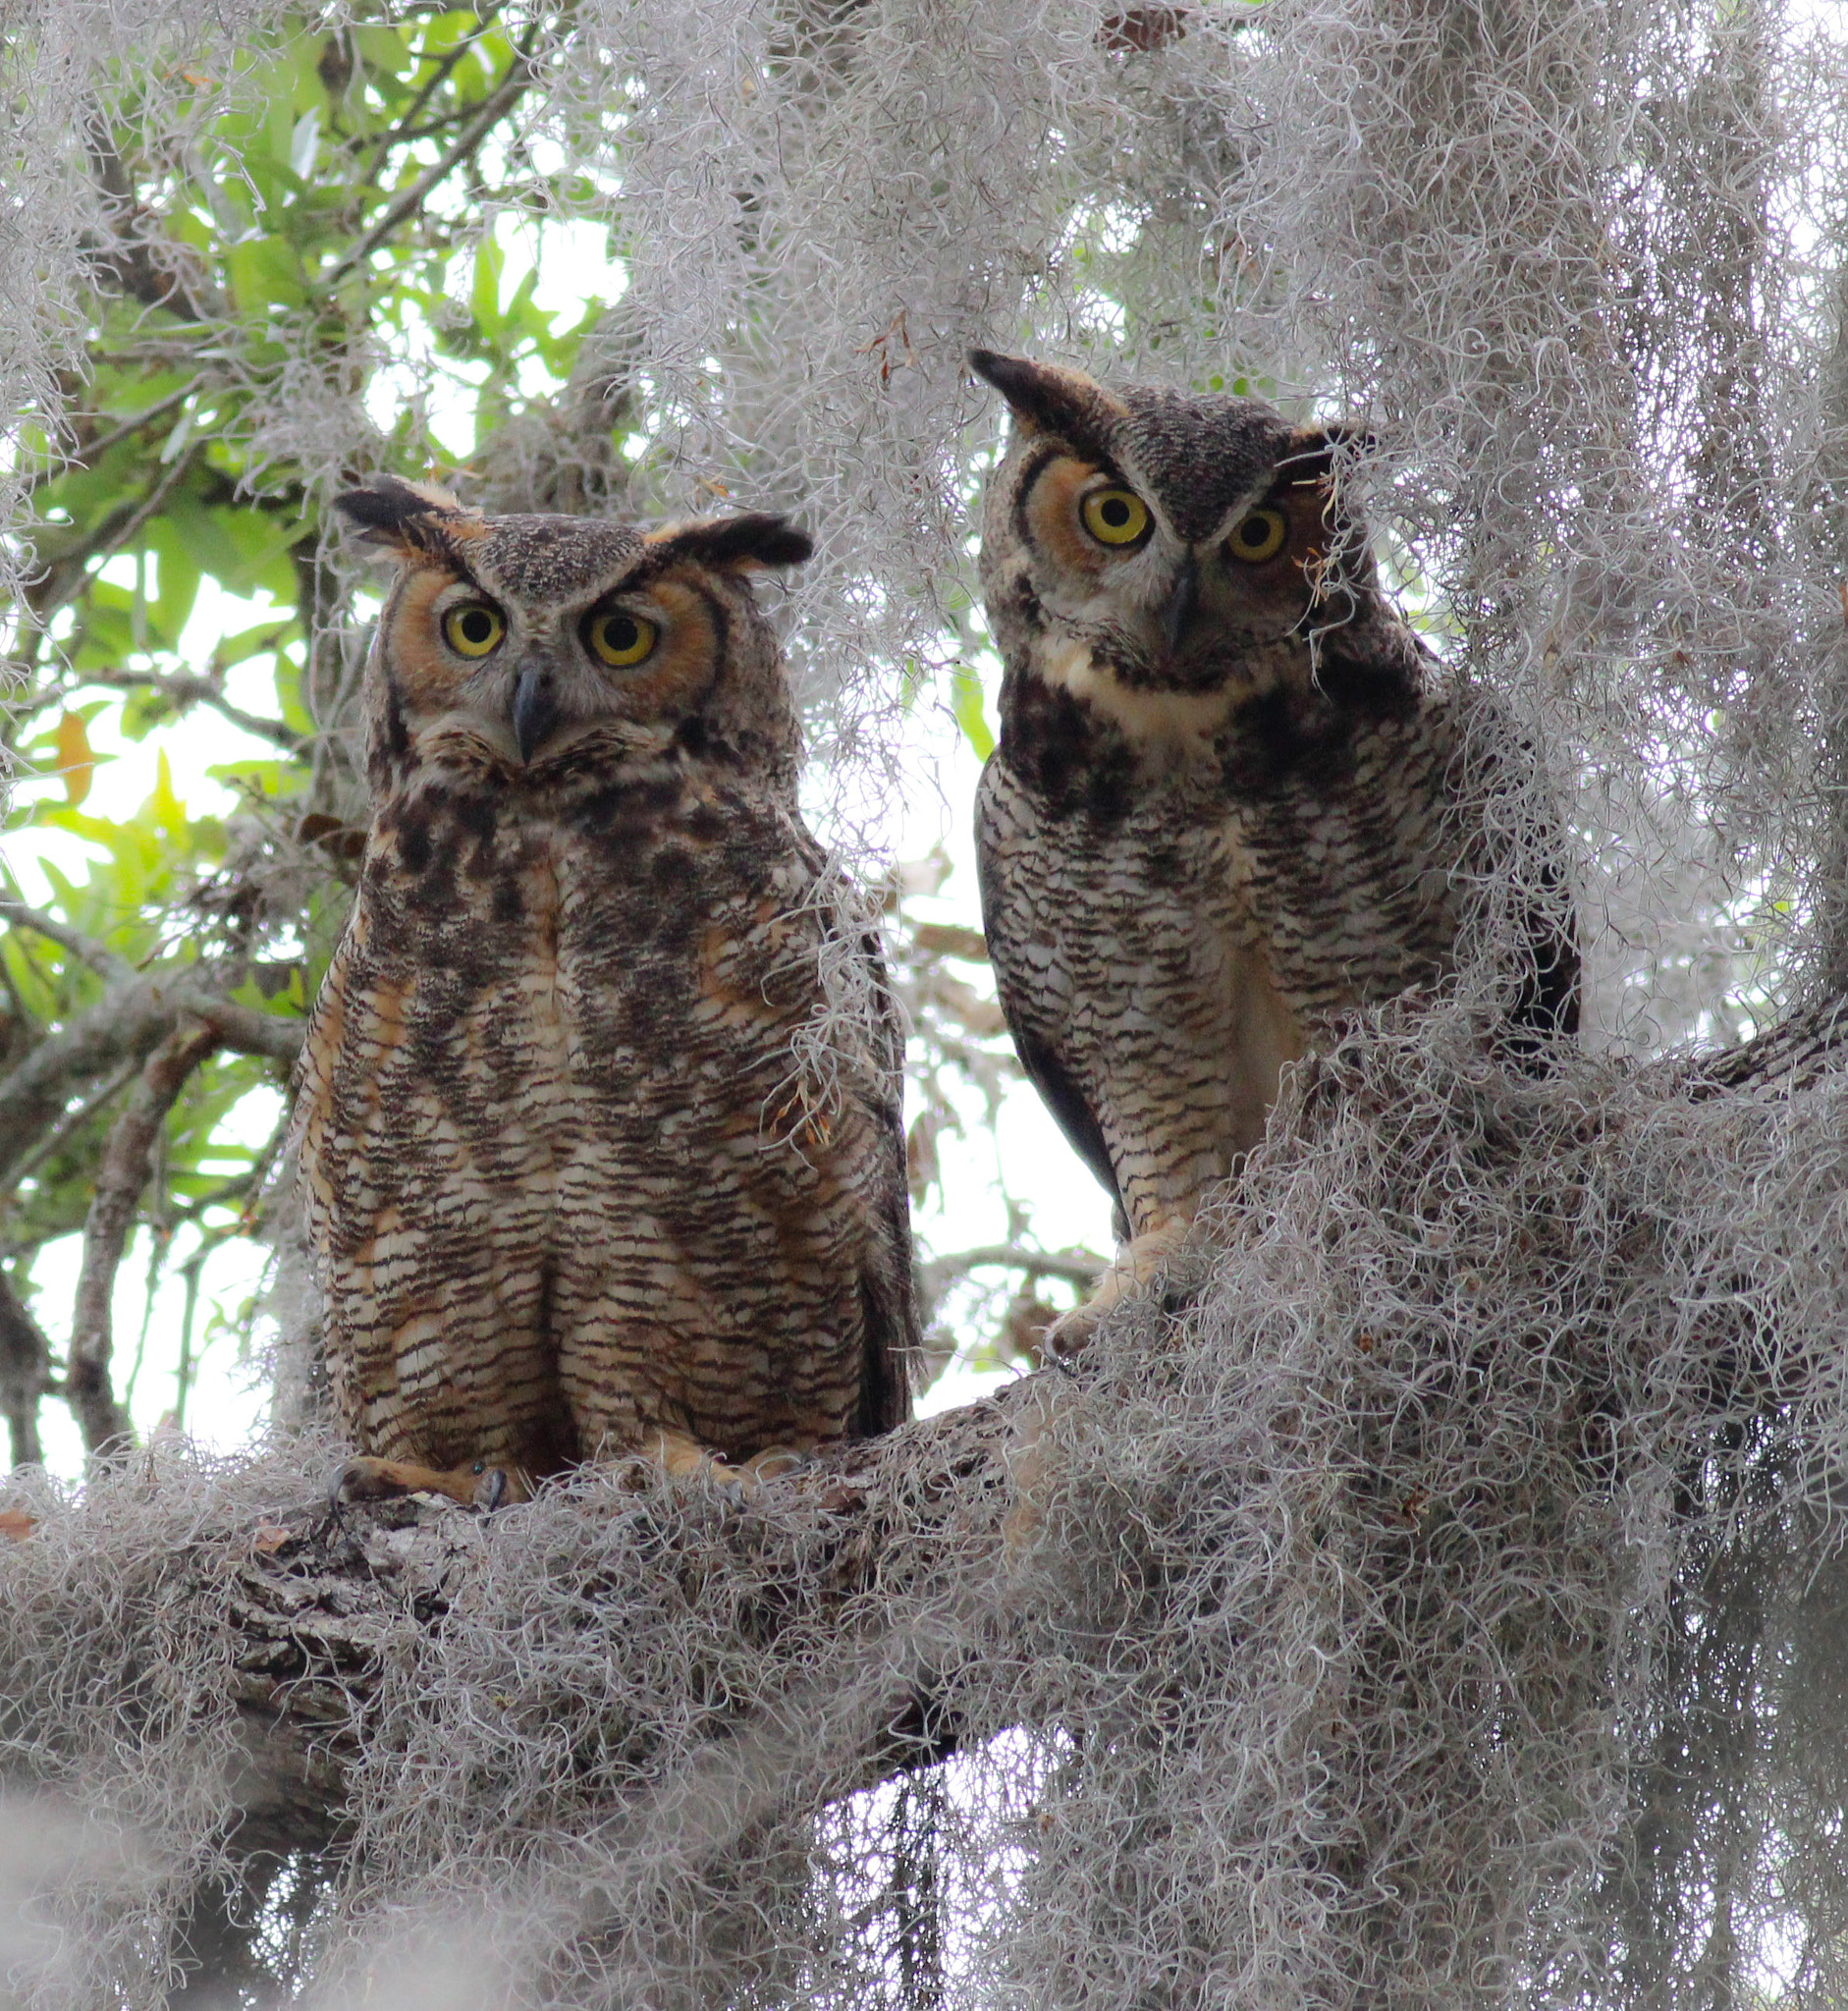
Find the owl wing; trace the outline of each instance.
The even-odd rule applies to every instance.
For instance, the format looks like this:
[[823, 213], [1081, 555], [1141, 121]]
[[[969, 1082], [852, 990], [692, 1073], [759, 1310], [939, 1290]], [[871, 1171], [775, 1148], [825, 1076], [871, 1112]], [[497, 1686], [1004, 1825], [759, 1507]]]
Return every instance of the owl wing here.
[[860, 935], [859, 948], [874, 1001], [876, 1049], [881, 1094], [876, 1115], [879, 1132], [879, 1179], [874, 1204], [882, 1221], [884, 1261], [862, 1266], [860, 1290], [863, 1310], [864, 1354], [856, 1437], [873, 1437], [893, 1429], [910, 1416], [910, 1380], [913, 1366], [921, 1359], [921, 1335], [914, 1279], [903, 1109], [905, 1035], [903, 1018], [889, 982], [877, 933], [869, 930]]
[[1520, 955], [1503, 1042], [1516, 1056], [1544, 1061], [1549, 1039], [1575, 1036], [1579, 1027], [1581, 963], [1565, 836], [1557, 809], [1542, 783], [1537, 750], [1499, 700], [1491, 693], [1470, 686], [1456, 703], [1464, 730], [1465, 790], [1483, 804], [1505, 792], [1520, 805], [1514, 817], [1495, 817], [1488, 857], [1513, 888], [1506, 929]]
[[922, 1346], [914, 1272], [903, 1107], [906, 1025], [889, 979], [877, 927], [856, 927], [851, 917], [865, 912], [863, 902], [799, 818], [790, 818], [787, 839], [813, 885], [828, 892], [829, 925], [850, 935], [867, 1005], [865, 1097], [876, 1139], [861, 1190], [876, 1232], [863, 1241], [858, 1280], [863, 1332], [860, 1396], [852, 1437], [876, 1437], [906, 1421], [911, 1413], [911, 1376]]
[[1072, 1147], [1111, 1196], [1117, 1218], [1127, 1220], [1102, 1122], [1078, 1075], [1061, 1055], [1056, 1016], [1045, 1011], [1045, 975], [1028, 953], [1024, 931], [1015, 919], [1031, 897], [1020, 884], [1023, 870], [1030, 870], [1030, 845], [1008, 812], [1009, 781], [998, 752], [989, 758], [978, 788], [976, 827], [978, 875], [987, 940], [1001, 1006], [1021, 1065]]

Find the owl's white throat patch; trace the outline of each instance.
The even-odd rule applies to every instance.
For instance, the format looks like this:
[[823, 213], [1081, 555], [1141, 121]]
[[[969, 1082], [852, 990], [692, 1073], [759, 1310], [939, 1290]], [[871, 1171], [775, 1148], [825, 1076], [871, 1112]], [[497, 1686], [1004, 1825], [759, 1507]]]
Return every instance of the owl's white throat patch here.
[[1253, 694], [1247, 681], [1235, 679], [1213, 692], [1191, 692], [1127, 685], [1108, 664], [1098, 663], [1089, 644], [1080, 639], [1036, 638], [1031, 661], [1036, 674], [1051, 687], [1064, 690], [1113, 721], [1130, 741], [1141, 743], [1210, 738], [1223, 726], [1233, 711]]

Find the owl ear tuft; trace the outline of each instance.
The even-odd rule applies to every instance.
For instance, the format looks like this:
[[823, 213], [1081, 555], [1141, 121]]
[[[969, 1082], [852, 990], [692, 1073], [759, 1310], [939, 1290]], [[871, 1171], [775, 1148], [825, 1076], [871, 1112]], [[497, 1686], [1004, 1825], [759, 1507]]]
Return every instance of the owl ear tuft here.
[[414, 483], [384, 473], [372, 475], [364, 485], [335, 497], [335, 506], [355, 529], [358, 541], [385, 554], [402, 557], [440, 549], [461, 525], [478, 518], [479, 513], [464, 509], [452, 494], [432, 485]]
[[1377, 447], [1377, 438], [1366, 426], [1342, 420], [1323, 425], [1299, 428], [1291, 435], [1285, 451], [1277, 463], [1278, 472], [1291, 486], [1329, 479], [1337, 460], [1371, 452]]
[[780, 515], [751, 513], [726, 518], [670, 527], [658, 535], [661, 541], [672, 546], [675, 557], [689, 557], [717, 570], [735, 570], [753, 567], [784, 568], [798, 565], [809, 559], [813, 551], [813, 539]]
[[1114, 421], [1121, 415], [1121, 408], [1095, 380], [1075, 369], [974, 349], [969, 353], [970, 367], [1004, 396], [1017, 425], [1027, 431], [1052, 433], [1084, 452], [1105, 456], [1104, 440]]

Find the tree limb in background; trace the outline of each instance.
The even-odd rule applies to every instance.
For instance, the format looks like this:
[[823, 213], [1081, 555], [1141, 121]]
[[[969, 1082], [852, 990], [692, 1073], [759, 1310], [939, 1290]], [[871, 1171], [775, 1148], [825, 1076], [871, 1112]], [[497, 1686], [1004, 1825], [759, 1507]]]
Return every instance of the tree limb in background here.
[[115, 1071], [78, 1105], [71, 1109], [47, 1130], [12, 1170], [12, 1182], [16, 1186], [30, 1176], [82, 1128], [85, 1123], [123, 1092], [139, 1072], [140, 1060], [136, 1056]]
[[412, 186], [391, 203], [380, 218], [325, 277], [324, 285], [330, 288], [364, 261], [405, 222], [419, 210], [434, 190], [472, 155], [495, 125], [510, 112], [537, 77], [530, 60], [540, 27], [536, 22], [518, 43], [507, 74], [451, 147]]
[[149, 306], [165, 309], [187, 322], [202, 323], [227, 319], [229, 302], [206, 281], [203, 261], [191, 247], [161, 239], [150, 232], [154, 214], [136, 199], [133, 185], [121, 152], [105, 135], [100, 120], [92, 123], [87, 138], [96, 179], [107, 200], [115, 244], [109, 248], [95, 247], [94, 270], [124, 293]]
[[[499, 25], [501, 9], [489, 10], [478, 27], [465, 35], [435, 64], [431, 74], [394, 127], [371, 142], [373, 150], [358, 184], [360, 190], [374, 187], [387, 157], [394, 148], [447, 129], [464, 115], [453, 112], [433, 125], [417, 126], [416, 122], [429, 102], [464, 58], [472, 52], [480, 39]], [[366, 142], [356, 136], [348, 143], [356, 150]]]
[[94, 1454], [133, 1437], [131, 1420], [114, 1395], [110, 1375], [113, 1287], [140, 1195], [151, 1170], [153, 1150], [167, 1115], [195, 1068], [221, 1045], [216, 1028], [180, 1028], [169, 1035], [150, 1056], [129, 1104], [110, 1133], [85, 1229], [83, 1261], [77, 1290], [64, 1391], [82, 1431], [86, 1451]]
[[195, 977], [156, 971], [120, 987], [38, 1044], [0, 1085], [0, 1186], [10, 1185], [43, 1133], [63, 1117], [70, 1093], [130, 1059], [144, 1059], [172, 1030], [179, 1014], [190, 1013], [209, 1022], [221, 1046], [292, 1064], [301, 1046], [304, 1024], [225, 1001]]
[[930, 1259], [920, 1267], [928, 1277], [927, 1296], [938, 1297], [947, 1286], [979, 1269], [1000, 1269], [1023, 1274], [1030, 1278], [1053, 1277], [1086, 1290], [1096, 1283], [1108, 1267], [1105, 1260], [1087, 1251], [1046, 1252], [1011, 1243], [974, 1248]]
[[111, 448], [131, 438], [181, 406], [204, 386], [205, 378], [201, 376], [188, 381], [162, 398], [91, 439], [83, 439], [82, 432], [89, 419], [81, 417], [73, 423], [79, 437], [67, 462], [48, 466], [34, 477], [32, 487], [34, 493], [60, 477], [70, 465], [92, 467]]
[[279, 720], [253, 715], [229, 700], [216, 680], [199, 675], [140, 673], [112, 670], [85, 670], [82, 682], [123, 690], [145, 690], [170, 701], [181, 712], [195, 704], [204, 704], [240, 730], [269, 741], [291, 753], [301, 751], [305, 737]]
[[0, 897], [0, 917], [16, 926], [26, 928], [68, 951], [105, 981], [115, 984], [133, 983], [135, 976], [134, 968], [126, 959], [70, 925], [21, 899]]
[[41, 1463], [44, 1450], [38, 1429], [38, 1404], [50, 1386], [50, 1355], [45, 1336], [19, 1296], [6, 1273], [0, 1270], [0, 1412], [9, 1428], [11, 1460], [14, 1466]]

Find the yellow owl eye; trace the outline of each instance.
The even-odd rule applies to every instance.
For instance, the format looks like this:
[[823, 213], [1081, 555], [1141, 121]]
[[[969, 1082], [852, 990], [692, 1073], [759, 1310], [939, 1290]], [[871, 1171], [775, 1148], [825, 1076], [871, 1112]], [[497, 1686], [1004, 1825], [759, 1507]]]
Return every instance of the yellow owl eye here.
[[1276, 509], [1262, 508], [1251, 512], [1232, 527], [1227, 542], [1232, 558], [1250, 564], [1260, 564], [1277, 556], [1288, 537], [1288, 522], [1283, 514]]
[[465, 602], [453, 607], [444, 614], [442, 625], [445, 640], [457, 654], [469, 659], [483, 659], [498, 647], [506, 634], [506, 623], [499, 610], [483, 602]]
[[1098, 541], [1113, 547], [1125, 547], [1141, 541], [1149, 532], [1152, 520], [1148, 508], [1132, 491], [1118, 486], [1093, 491], [1082, 501], [1080, 515], [1085, 527]]
[[645, 660], [655, 648], [659, 634], [656, 625], [641, 617], [621, 610], [592, 615], [585, 624], [584, 635], [590, 651], [602, 664], [618, 668], [634, 666]]

